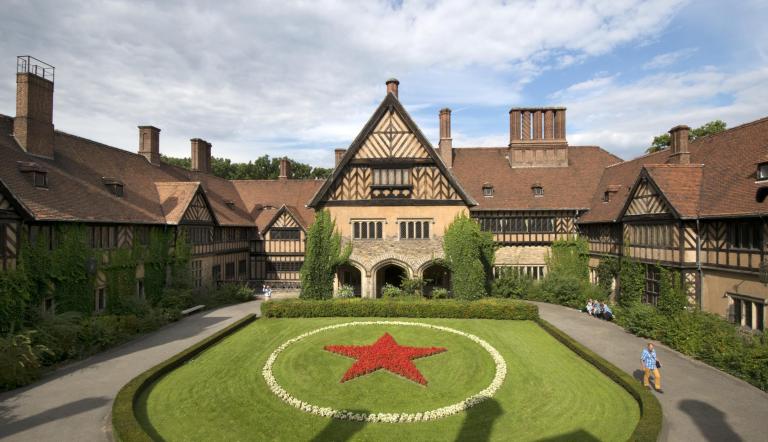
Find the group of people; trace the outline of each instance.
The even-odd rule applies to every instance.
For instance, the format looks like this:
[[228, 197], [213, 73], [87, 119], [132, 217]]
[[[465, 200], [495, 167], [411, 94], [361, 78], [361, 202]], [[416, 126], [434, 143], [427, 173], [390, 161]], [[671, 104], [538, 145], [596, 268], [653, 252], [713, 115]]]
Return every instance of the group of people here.
[[610, 321], [613, 319], [613, 313], [609, 306], [605, 302], [601, 302], [596, 300], [589, 299], [586, 305], [585, 311], [592, 316], [604, 319]]
[[271, 286], [264, 284], [262, 288], [262, 292], [265, 299], [270, 299], [272, 295], [272, 290]]

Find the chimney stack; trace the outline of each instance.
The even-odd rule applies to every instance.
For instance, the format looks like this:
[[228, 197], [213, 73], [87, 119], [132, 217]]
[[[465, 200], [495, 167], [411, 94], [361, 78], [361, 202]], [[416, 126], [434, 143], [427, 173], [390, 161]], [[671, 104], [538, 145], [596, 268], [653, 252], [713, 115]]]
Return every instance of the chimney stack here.
[[54, 158], [54, 128], [52, 120], [54, 83], [53, 84], [55, 68], [30, 56], [19, 56], [17, 60], [17, 81], [16, 116], [14, 120], [13, 135], [21, 147], [30, 154], [49, 158]]
[[286, 180], [289, 178], [290, 172], [290, 163], [286, 156], [280, 159], [280, 170], [278, 179], [282, 180]]
[[398, 97], [398, 92], [399, 82], [398, 80], [394, 78], [390, 78], [390, 79], [386, 81], [386, 86], [387, 94], [392, 93], [397, 99]]
[[562, 107], [546, 107], [542, 108], [512, 108], [509, 113], [510, 115], [510, 147], [514, 144], [528, 144], [533, 143], [556, 144], [567, 144], [565, 127], [566, 123], [566, 108]]
[[191, 142], [191, 170], [194, 171], [206, 173], [211, 173], [211, 144], [206, 141], [199, 138], [194, 138], [190, 140]]
[[153, 126], [138, 126], [140, 139], [139, 142], [139, 149], [138, 153], [142, 155], [152, 164], [159, 164], [160, 162], [159, 137], [160, 129]]
[[679, 125], [669, 130], [671, 137], [671, 154], [667, 163], [686, 164], [690, 164], [690, 154], [688, 148], [690, 127], [686, 125]]
[[439, 149], [440, 155], [444, 163], [448, 168], [452, 168], [453, 158], [451, 130], [451, 110], [448, 108], [444, 108], [439, 111], [440, 132]]
[[337, 168], [346, 152], [346, 149], [344, 149], [338, 148], [340, 149], [335, 149], [335, 165]]

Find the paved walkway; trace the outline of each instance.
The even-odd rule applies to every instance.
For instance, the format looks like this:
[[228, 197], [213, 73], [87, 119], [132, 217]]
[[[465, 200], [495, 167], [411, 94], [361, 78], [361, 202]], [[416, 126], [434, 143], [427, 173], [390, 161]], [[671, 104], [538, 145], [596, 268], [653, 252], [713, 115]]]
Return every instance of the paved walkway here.
[[103, 441], [111, 439], [110, 414], [114, 398], [121, 387], [138, 374], [165, 360], [249, 313], [260, 313], [260, 301], [230, 306], [191, 316], [131, 342], [62, 368], [30, 386], [0, 395], [0, 438], [4, 441], [39, 441], [76, 442]]
[[[709, 441], [768, 441], [768, 395], [747, 383], [685, 356], [659, 343], [654, 342], [658, 357], [663, 366], [662, 377], [663, 394], [656, 394], [663, 407], [664, 421], [661, 440], [676, 441], [704, 440]], [[596, 319], [572, 309], [550, 304], [537, 303], [542, 317], [609, 361], [641, 380], [640, 354], [647, 341], [626, 332], [617, 325]]]

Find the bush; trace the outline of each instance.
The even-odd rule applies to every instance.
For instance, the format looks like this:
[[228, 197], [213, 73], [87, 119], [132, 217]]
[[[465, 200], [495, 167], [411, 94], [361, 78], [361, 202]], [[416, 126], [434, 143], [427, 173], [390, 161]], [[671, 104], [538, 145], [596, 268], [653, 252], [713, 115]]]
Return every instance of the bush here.
[[158, 303], [157, 306], [161, 308], [175, 309], [182, 310], [192, 306], [193, 300], [192, 290], [187, 288], [173, 288], [169, 287], [164, 289], [162, 297]]
[[532, 279], [515, 268], [501, 268], [499, 277], [493, 281], [491, 293], [493, 297], [522, 299], [526, 297], [532, 286]]
[[548, 273], [540, 283], [540, 289], [547, 294], [545, 296], [549, 301], [575, 308], [582, 308], [586, 303], [587, 295], [595, 293], [589, 284], [588, 247], [584, 239], [556, 240], [552, 246], [552, 251], [547, 258]]
[[400, 288], [388, 283], [383, 286], [382, 291], [382, 298], [400, 298], [405, 296], [405, 292]]
[[227, 284], [224, 284], [214, 291], [213, 298], [213, 305], [222, 305], [238, 303], [250, 301], [254, 298], [254, 294], [253, 290], [242, 284], [231, 283]]
[[350, 285], [345, 284], [340, 287], [338, 291], [337, 296], [339, 298], [353, 298], [355, 297], [354, 288]]
[[403, 278], [400, 287], [405, 294], [408, 295], [420, 297], [423, 296], [423, 290], [426, 284], [424, 280], [420, 278]]
[[450, 297], [450, 292], [445, 288], [441, 287], [437, 287], [432, 290], [431, 295], [430, 294], [431, 299], [446, 299]]
[[305, 259], [300, 271], [301, 285], [300, 298], [305, 299], [331, 299], [333, 292], [333, 283], [336, 267], [344, 263], [348, 260], [352, 250], [351, 242], [342, 249], [340, 235], [336, 230], [334, 221], [327, 210], [317, 211], [315, 220], [308, 230], [307, 234]]
[[488, 294], [489, 276], [492, 270], [495, 253], [495, 244], [490, 233], [481, 231], [479, 225], [463, 213], [455, 218], [446, 230], [443, 244], [446, 262], [451, 271], [452, 294], [459, 299], [478, 299]]
[[392, 299], [377, 300], [373, 299], [337, 299], [326, 301], [292, 299], [277, 301], [267, 301], [260, 306], [264, 317], [280, 318], [311, 317], [402, 317], [473, 318], [515, 320], [533, 320], [538, 318], [538, 308], [534, 305], [521, 301], [504, 299], [488, 298], [476, 301], [454, 300]]
[[32, 339], [33, 331], [17, 334], [8, 334], [5, 336], [0, 336], [0, 389], [10, 389], [30, 383], [36, 379], [39, 374], [41, 363], [41, 356], [49, 350], [45, 346], [34, 344]]
[[37, 332], [34, 336], [34, 342], [51, 350], [42, 356], [44, 365], [50, 365], [71, 358], [79, 357], [81, 353], [81, 348], [79, 338], [80, 324], [82, 320], [82, 315], [78, 312], [69, 312], [57, 315], [43, 315], [37, 326]]

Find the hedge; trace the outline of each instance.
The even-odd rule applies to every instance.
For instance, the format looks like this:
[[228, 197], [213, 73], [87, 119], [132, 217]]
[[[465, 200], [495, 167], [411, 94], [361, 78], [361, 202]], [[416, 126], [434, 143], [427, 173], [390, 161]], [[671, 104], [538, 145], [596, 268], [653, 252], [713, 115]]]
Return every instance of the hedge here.
[[661, 405], [656, 397], [633, 378], [622, 370], [585, 347], [540, 317], [537, 322], [541, 327], [556, 339], [580, 356], [622, 387], [635, 398], [640, 407], [640, 419], [629, 441], [643, 441], [653, 442], [657, 441], [662, 427], [663, 417]]
[[153, 441], [152, 437], [148, 434], [136, 417], [135, 408], [137, 399], [155, 382], [168, 373], [181, 366], [204, 351], [240, 329], [256, 320], [256, 314], [249, 314], [231, 325], [165, 361], [146, 371], [133, 379], [119, 391], [113, 405], [112, 412], [112, 423], [115, 439], [119, 441], [128, 441], [132, 442], [145, 441]]
[[468, 318], [510, 320], [536, 320], [538, 316], [538, 307], [530, 303], [514, 300], [490, 298], [474, 301], [452, 300], [418, 300], [357, 299], [303, 300], [294, 299], [264, 302], [261, 306], [262, 316], [270, 318], [325, 317], [405, 317], [434, 318]]

